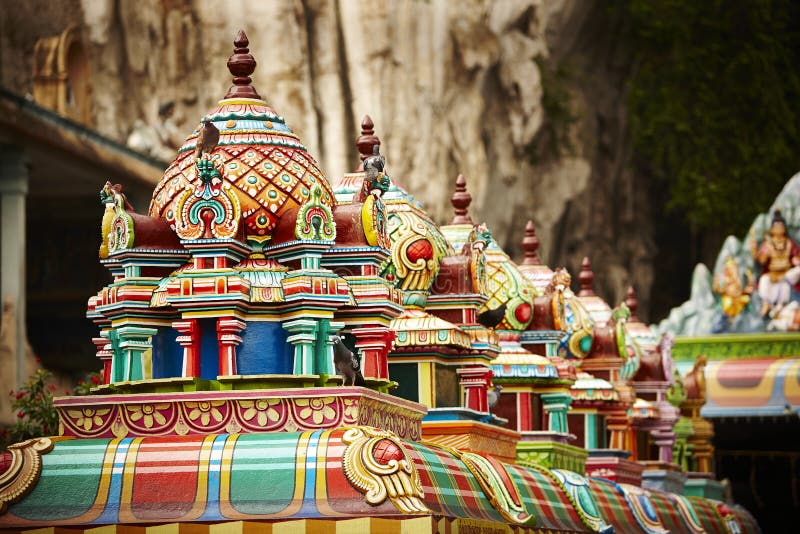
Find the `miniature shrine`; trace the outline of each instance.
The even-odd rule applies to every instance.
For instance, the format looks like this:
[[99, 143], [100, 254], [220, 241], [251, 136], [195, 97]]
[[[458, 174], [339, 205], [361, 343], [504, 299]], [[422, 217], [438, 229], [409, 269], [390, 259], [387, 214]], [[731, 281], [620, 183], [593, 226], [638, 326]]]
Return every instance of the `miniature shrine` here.
[[523, 230], [524, 259], [518, 265], [498, 244], [488, 226], [472, 219], [467, 179], [459, 174], [454, 183], [452, 220], [439, 226], [392, 172], [371, 119], [365, 116], [356, 143], [360, 156], [352, 173], [328, 178], [299, 138], [259, 94], [250, 80], [257, 66], [244, 31], [238, 32], [228, 64], [234, 82], [216, 108], [200, 119], [157, 185], [147, 214], [136, 213], [125, 196], [125, 184], [100, 184], [100, 261], [114, 279], [88, 299], [87, 316], [98, 329], [92, 341], [103, 366], [103, 382], [89, 396], [56, 398], [60, 435], [13, 444], [0, 458], [0, 527], [30, 532], [63, 527], [82, 533], [103, 525], [113, 533], [192, 525], [193, 532], [612, 532], [758, 533], [760, 529], [746, 509], [725, 500], [712, 473], [711, 425], [702, 416], [706, 382], [700, 364], [681, 375], [673, 362], [673, 336], [657, 333], [638, 319], [635, 291], [614, 308], [594, 293], [592, 265], [587, 257], [575, 281], [567, 269], [543, 266], [532, 221]]
[[[677, 438], [687, 449], [678, 462], [695, 462], [693, 469], [717, 472], [719, 476], [735, 481], [731, 488], [734, 497], [757, 515], [766, 531], [783, 529], [780, 518], [783, 514], [800, 512], [800, 502], [791, 495], [799, 480], [797, 443], [800, 438], [800, 381], [797, 376], [800, 369], [800, 295], [797, 284], [800, 279], [800, 253], [796, 244], [800, 238], [800, 175], [795, 175], [787, 183], [769, 208], [756, 217], [746, 235], [727, 237], [711, 270], [700, 263], [693, 274], [690, 300], [674, 309], [656, 330], [675, 334], [673, 353], [676, 370], [696, 374], [695, 387], [685, 384], [688, 399], [680, 405], [681, 417], [674, 430], [678, 437], [691, 422], [695, 437]], [[698, 478], [687, 482], [719, 496], [724, 491], [715, 480]]]

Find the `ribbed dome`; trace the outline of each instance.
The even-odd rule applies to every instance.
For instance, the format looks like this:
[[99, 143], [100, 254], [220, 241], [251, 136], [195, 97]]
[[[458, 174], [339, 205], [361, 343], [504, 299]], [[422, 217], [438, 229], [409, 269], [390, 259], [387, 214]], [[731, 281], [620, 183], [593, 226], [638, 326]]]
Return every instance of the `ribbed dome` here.
[[[303, 204], [309, 197], [314, 186], [318, 184], [322, 187], [322, 202], [332, 206], [335, 202], [330, 186], [314, 159], [281, 117], [259, 98], [254, 89], [240, 78], [233, 78], [235, 86], [207, 117], [219, 132], [219, 141], [211, 153], [211, 159], [238, 198], [241, 208], [240, 227], [248, 240], [265, 241], [284, 213]], [[148, 215], [163, 218], [173, 226], [177, 214], [176, 201], [189, 185], [199, 186], [201, 181], [195, 161], [195, 150], [202, 123], [186, 140], [154, 191]], [[253, 70], [256, 62], [247, 53], [246, 35], [243, 41], [237, 41], [237, 49], [231, 59], [249, 56]], [[235, 94], [242, 94], [244, 89], [251, 98], [230, 97]]]

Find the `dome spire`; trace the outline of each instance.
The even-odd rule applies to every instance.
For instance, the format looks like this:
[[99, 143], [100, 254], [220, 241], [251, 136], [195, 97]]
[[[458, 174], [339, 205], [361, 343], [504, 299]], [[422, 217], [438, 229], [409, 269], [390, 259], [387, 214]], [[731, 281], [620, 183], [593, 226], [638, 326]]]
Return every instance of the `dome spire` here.
[[524, 258], [521, 265], [541, 265], [541, 262], [538, 256], [538, 251], [540, 244], [540, 240], [536, 235], [535, 226], [532, 220], [528, 220], [525, 229], [525, 235], [521, 243], [524, 251]]
[[244, 30], [240, 28], [234, 41], [234, 52], [229, 58], [227, 62], [228, 69], [233, 76], [233, 84], [229, 89], [224, 99], [238, 98], [243, 98], [262, 99], [251, 84], [252, 80], [250, 77], [256, 68], [256, 62], [253, 56], [249, 52], [249, 41]]
[[626, 297], [624, 302], [629, 309], [631, 314], [630, 321], [633, 322], [640, 322], [640, 321], [636, 314], [638, 307], [639, 303], [637, 295], [633, 285], [630, 285], [628, 289]]
[[455, 191], [451, 197], [451, 203], [454, 208], [455, 214], [450, 224], [474, 224], [468, 212], [468, 208], [471, 203], [472, 198], [466, 187], [466, 180], [463, 174], [457, 175]]
[[588, 296], [595, 296], [595, 293], [592, 287], [595, 275], [593, 274], [591, 263], [588, 257], [584, 257], [581, 264], [581, 269], [578, 276], [580, 286], [580, 290], [578, 294], [579, 297]]
[[369, 115], [365, 115], [362, 120], [361, 125], [361, 134], [356, 140], [356, 145], [358, 149], [360, 157], [360, 162], [355, 172], [360, 172], [364, 170], [364, 160], [373, 155], [374, 147], [376, 146], [380, 146], [381, 142], [378, 136], [375, 135], [374, 130], [374, 123]]

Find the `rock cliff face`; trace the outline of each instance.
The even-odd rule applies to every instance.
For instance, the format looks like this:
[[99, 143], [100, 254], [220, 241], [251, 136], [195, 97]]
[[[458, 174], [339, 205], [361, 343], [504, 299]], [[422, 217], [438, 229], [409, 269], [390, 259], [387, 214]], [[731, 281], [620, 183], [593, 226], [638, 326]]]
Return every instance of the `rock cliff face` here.
[[[641, 314], [646, 314], [654, 251], [646, 191], [630, 171], [623, 88], [631, 57], [614, 39], [619, 25], [601, 2], [578, 0], [460, 0], [295, 0], [210, 2], [198, 0], [61, 0], [69, 20], [82, 26], [90, 58], [94, 128], [114, 138], [125, 139], [136, 119], [155, 124], [159, 105], [171, 100], [176, 103], [176, 122], [187, 135], [231, 84], [225, 65], [236, 29], [246, 28], [258, 65], [253, 81], [262, 96], [284, 116], [331, 177], [352, 169], [358, 158], [354, 143], [362, 115], [371, 114], [388, 160], [390, 174], [420, 199], [441, 222], [450, 218], [449, 199], [457, 173], [465, 173], [473, 199], [472, 218], [486, 221], [501, 244], [517, 255], [526, 219], [534, 219], [543, 245], [540, 255], [552, 265], [566, 265], [575, 274], [583, 255], [591, 256], [597, 275], [596, 291], [614, 303], [622, 299], [628, 283], [638, 284]], [[9, 68], [31, 71], [24, 53], [40, 37], [61, 31], [50, 18], [25, 22], [34, 30], [1, 39], [3, 83], [22, 93], [31, 79], [6, 74]], [[2, 19], [3, 30], [23, 21], [9, 12]], [[25, 10], [50, 4], [35, 0]]]

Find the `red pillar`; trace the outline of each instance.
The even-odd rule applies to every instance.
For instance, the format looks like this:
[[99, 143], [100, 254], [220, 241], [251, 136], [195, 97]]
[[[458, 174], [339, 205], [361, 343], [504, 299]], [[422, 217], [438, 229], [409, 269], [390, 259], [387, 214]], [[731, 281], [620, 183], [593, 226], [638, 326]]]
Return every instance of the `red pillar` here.
[[488, 413], [488, 404], [487, 393], [493, 374], [490, 368], [481, 366], [472, 366], [470, 367], [460, 368], [456, 371], [460, 377], [460, 383], [465, 391], [465, 408], [471, 409], [483, 413]]
[[107, 348], [111, 343], [108, 339], [101, 337], [91, 338], [96, 347], [96, 355], [103, 363], [103, 384], [110, 384], [111, 382], [112, 359], [113, 355], [112, 351]]
[[200, 377], [200, 353], [201, 335], [199, 323], [196, 319], [187, 319], [189, 320], [176, 321], [172, 323], [172, 327], [181, 334], [176, 340], [184, 349], [182, 368], [182, 376], [195, 378]]
[[395, 332], [386, 327], [373, 326], [354, 329], [350, 332], [356, 339], [355, 347], [359, 350], [362, 356], [361, 366], [362, 368], [362, 375], [366, 378], [388, 380], [389, 376], [388, 371], [388, 355], [395, 337]]
[[531, 392], [517, 392], [517, 408], [518, 412], [517, 419], [517, 430], [521, 432], [535, 430], [533, 427], [533, 420], [531, 406]]
[[244, 321], [231, 317], [227, 318], [219, 318], [217, 322], [218, 341], [219, 349], [219, 367], [218, 372], [219, 376], [228, 376], [237, 374], [236, 354], [236, 347], [242, 342], [242, 338], [238, 334], [247, 326]]

